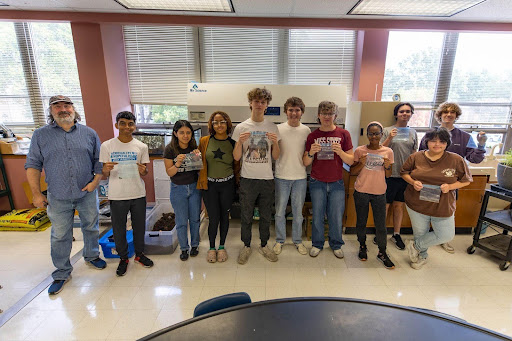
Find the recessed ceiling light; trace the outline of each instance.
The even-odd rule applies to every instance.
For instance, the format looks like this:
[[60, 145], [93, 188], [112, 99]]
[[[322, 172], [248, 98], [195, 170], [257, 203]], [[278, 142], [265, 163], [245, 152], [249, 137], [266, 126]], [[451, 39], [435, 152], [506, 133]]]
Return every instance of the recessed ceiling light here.
[[230, 0], [114, 0], [128, 9], [162, 10], [177, 11], [190, 11], [213, 12], [234, 12], [234, 9]]
[[399, 16], [425, 16], [448, 17], [458, 13], [487, 0], [361, 0], [346, 14], [353, 15], [376, 15]]

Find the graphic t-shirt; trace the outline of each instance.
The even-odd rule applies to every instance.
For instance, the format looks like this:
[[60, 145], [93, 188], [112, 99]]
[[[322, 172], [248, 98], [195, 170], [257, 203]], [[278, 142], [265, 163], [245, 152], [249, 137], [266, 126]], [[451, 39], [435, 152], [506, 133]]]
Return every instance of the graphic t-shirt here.
[[276, 163], [275, 176], [280, 179], [293, 180], [305, 179], [307, 177], [306, 168], [303, 164], [303, 156], [305, 148], [305, 144], [307, 137], [311, 132], [310, 128], [302, 124], [297, 127], [292, 127], [287, 122], [277, 125], [281, 139], [279, 143], [280, 149], [280, 156]]
[[306, 151], [310, 150], [313, 143], [321, 144], [323, 149], [325, 149], [324, 156], [319, 158], [319, 153], [316, 153], [313, 160], [311, 173], [311, 177], [322, 182], [333, 182], [341, 180], [343, 177], [343, 160], [336, 154], [331, 154], [327, 151], [332, 143], [339, 143], [343, 151], [348, 151], [353, 148], [350, 135], [348, 131], [337, 126], [334, 130], [326, 132], [319, 129], [312, 132], [308, 137], [306, 141]]
[[[172, 183], [179, 185], [188, 185], [198, 181], [198, 170], [186, 171], [187, 163], [186, 159], [184, 161], [179, 167], [177, 172], [174, 176], [170, 177]], [[193, 148], [189, 147], [182, 149], [179, 146], [177, 155], [172, 149], [170, 143], [165, 148], [163, 157], [167, 159], [173, 160], [173, 163], [176, 164], [176, 157], [180, 154], [187, 154], [193, 151]]]
[[241, 163], [242, 161], [241, 176], [244, 178], [270, 180], [274, 178], [272, 168], [271, 142], [266, 135], [266, 133], [275, 133], [279, 142], [280, 138], [277, 126], [273, 123], [265, 119], [261, 122], [255, 122], [250, 118], [236, 126], [232, 135], [233, 140], [238, 141], [241, 133], [250, 132], [251, 136], [243, 143]]
[[146, 196], [145, 185], [139, 173], [137, 163], [147, 164], [151, 161], [149, 159], [148, 146], [142, 142], [134, 139], [127, 143], [123, 143], [116, 137], [104, 142], [101, 146], [100, 151], [100, 162], [118, 162], [111, 171], [109, 178], [108, 200], [127, 200], [139, 198]]
[[224, 140], [218, 140], [212, 135], [208, 141], [208, 145], [206, 150], [207, 172], [207, 176], [211, 178], [225, 178], [233, 174], [233, 149], [235, 143], [233, 139], [229, 137]]
[[[463, 182], [473, 181], [467, 165], [462, 157], [454, 153], [445, 151], [442, 157], [436, 161], [432, 161], [425, 155], [425, 151], [420, 151], [411, 155], [404, 164], [401, 170], [401, 174], [409, 174], [414, 180], [421, 181], [423, 185], [430, 185], [439, 186], [443, 184], [451, 184], [458, 181]], [[404, 195], [407, 206], [415, 211], [425, 215], [437, 217], [449, 217], [454, 214], [456, 207], [456, 203], [455, 190], [440, 194], [439, 202], [436, 203], [420, 199], [420, 192], [415, 190], [413, 186], [408, 184]]]
[[[417, 151], [418, 147], [418, 141], [417, 132], [412, 128], [407, 127], [405, 130], [408, 134], [404, 134], [406, 138], [400, 138], [399, 134], [394, 138], [391, 141], [388, 147], [392, 149], [394, 154], [394, 162], [391, 177], [395, 177], [400, 178], [400, 171], [403, 164], [411, 154]], [[381, 144], [387, 139], [391, 132], [397, 126], [391, 126], [389, 127], [385, 127], [383, 131], [383, 135], [381, 139]]]
[[367, 155], [366, 164], [361, 170], [354, 185], [355, 190], [361, 193], [365, 193], [377, 195], [385, 194], [387, 187], [385, 177], [385, 170], [383, 164], [384, 158], [388, 158], [393, 165], [394, 159], [393, 152], [390, 148], [383, 146], [377, 150], [371, 150], [366, 145], [357, 147], [354, 153], [354, 161], [357, 163], [362, 156]]

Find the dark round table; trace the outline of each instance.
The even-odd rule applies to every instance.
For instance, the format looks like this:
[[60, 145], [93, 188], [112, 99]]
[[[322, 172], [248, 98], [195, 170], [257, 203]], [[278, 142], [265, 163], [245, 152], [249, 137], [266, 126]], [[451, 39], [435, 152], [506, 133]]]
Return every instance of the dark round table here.
[[384, 340], [431, 341], [446, 340], [455, 341], [512, 340], [506, 336], [468, 323], [463, 320], [444, 314], [418, 308], [407, 307], [379, 302], [345, 298], [313, 297], [309, 298], [294, 298], [264, 301], [233, 307], [190, 319], [161, 330], [139, 340], [195, 340], [199, 341], [210, 340], [281, 340], [302, 340], [315, 341], [332, 340], [341, 341]]

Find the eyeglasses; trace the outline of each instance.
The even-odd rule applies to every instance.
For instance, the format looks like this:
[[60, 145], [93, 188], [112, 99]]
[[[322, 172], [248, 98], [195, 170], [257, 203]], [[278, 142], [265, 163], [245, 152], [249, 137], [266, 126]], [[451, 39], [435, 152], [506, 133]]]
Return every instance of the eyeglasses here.
[[380, 132], [376, 132], [372, 133], [367, 133], [367, 136], [370, 137], [376, 137], [382, 135], [382, 133]]
[[434, 140], [430, 140], [426, 142], [429, 143], [436, 144], [438, 143], [442, 145], [446, 145], [447, 143], [447, 141], [443, 141], [438, 139]]
[[226, 125], [227, 123], [228, 122], [224, 120], [222, 121], [212, 121], [212, 125], [215, 126], [222, 125]]
[[321, 112], [320, 115], [328, 117], [331, 117], [335, 115], [334, 113], [328, 112]]

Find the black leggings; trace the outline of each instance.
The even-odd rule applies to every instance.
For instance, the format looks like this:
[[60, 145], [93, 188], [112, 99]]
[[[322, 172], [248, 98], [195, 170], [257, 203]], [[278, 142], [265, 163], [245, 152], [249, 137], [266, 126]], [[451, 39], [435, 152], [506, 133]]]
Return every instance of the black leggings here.
[[387, 233], [385, 224], [386, 224], [386, 194], [376, 195], [354, 191], [354, 198], [357, 218], [356, 229], [359, 243], [364, 246], [366, 242], [366, 227], [370, 202], [372, 207], [374, 223], [376, 230], [376, 239], [379, 250], [382, 254], [386, 252], [386, 246], [387, 242], [386, 237]]
[[208, 190], [202, 190], [202, 196], [208, 213], [209, 219], [208, 233], [210, 244], [210, 248], [215, 248], [215, 244], [219, 223], [220, 225], [220, 244], [224, 246], [229, 227], [229, 212], [234, 199], [235, 185], [235, 179], [233, 178], [224, 182], [214, 182], [208, 181]]

